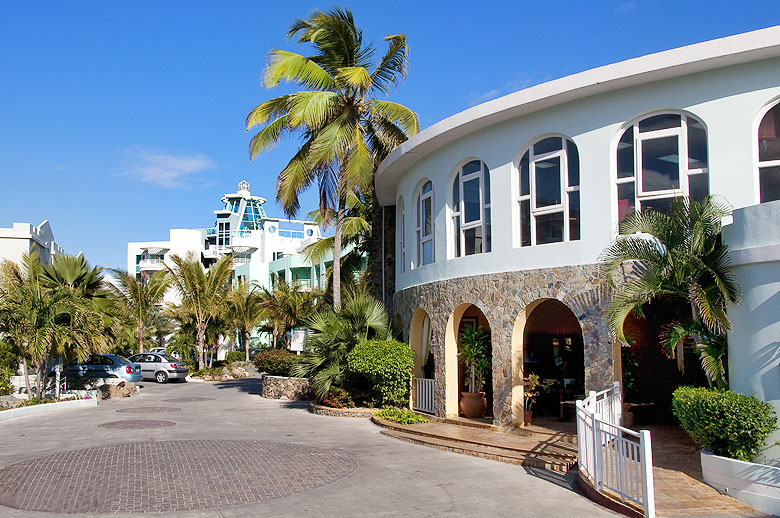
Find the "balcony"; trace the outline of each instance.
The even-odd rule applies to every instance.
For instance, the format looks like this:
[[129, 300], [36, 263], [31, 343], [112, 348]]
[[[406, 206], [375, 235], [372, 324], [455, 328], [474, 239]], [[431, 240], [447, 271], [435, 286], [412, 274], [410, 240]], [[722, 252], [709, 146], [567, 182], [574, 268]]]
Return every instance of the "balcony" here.
[[151, 272], [158, 271], [165, 269], [165, 265], [161, 259], [141, 259], [138, 264], [138, 270]]

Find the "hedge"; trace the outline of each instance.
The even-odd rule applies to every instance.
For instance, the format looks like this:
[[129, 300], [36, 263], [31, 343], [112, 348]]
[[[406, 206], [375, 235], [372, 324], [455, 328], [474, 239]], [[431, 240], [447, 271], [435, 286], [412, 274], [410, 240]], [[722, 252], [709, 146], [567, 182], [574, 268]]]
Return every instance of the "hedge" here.
[[296, 355], [284, 349], [271, 349], [260, 351], [255, 357], [254, 362], [258, 372], [260, 373], [264, 372], [270, 375], [279, 376], [289, 376], [293, 364], [296, 357]]
[[673, 412], [680, 421], [682, 426], [695, 442], [709, 449], [715, 454], [743, 461], [751, 461], [765, 445], [765, 441], [772, 432], [777, 429], [777, 417], [772, 405], [757, 399], [726, 390], [691, 387], [679, 387], [673, 394]]
[[347, 363], [349, 371], [355, 374], [362, 375], [372, 383], [381, 405], [404, 406], [408, 404], [408, 394], [414, 362], [414, 353], [407, 344], [392, 340], [370, 340], [359, 344], [347, 355]]
[[241, 362], [245, 361], [246, 357], [245, 351], [228, 351], [225, 357], [225, 361], [228, 363], [237, 362]]

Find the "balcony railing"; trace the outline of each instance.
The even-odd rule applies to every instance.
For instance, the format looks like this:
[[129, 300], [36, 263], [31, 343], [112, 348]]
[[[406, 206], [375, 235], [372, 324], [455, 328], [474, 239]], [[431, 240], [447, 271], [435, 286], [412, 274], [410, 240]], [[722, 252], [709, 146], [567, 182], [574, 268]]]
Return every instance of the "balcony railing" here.
[[153, 269], [157, 270], [165, 268], [163, 262], [161, 259], [143, 259], [139, 261], [138, 266], [140, 270], [146, 270]]
[[304, 233], [305, 232], [301, 231], [279, 230], [278, 234], [281, 237], [293, 238], [298, 239], [303, 239], [304, 237]]

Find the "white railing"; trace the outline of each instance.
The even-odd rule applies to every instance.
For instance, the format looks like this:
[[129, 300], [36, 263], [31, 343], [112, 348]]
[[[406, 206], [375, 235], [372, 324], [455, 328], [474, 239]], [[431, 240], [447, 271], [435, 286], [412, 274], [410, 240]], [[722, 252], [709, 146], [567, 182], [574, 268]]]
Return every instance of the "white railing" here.
[[622, 502], [631, 502], [643, 508], [645, 517], [650, 518], [655, 517], [655, 505], [650, 431], [644, 430], [637, 432], [620, 426], [622, 415], [622, 402], [620, 384], [616, 382], [613, 386], [600, 392], [592, 392], [583, 400], [576, 403], [578, 446], [578, 461], [580, 469], [585, 471], [592, 481], [596, 491], [608, 490], [617, 494]]
[[434, 414], [434, 379], [418, 378], [413, 378], [414, 390], [413, 409], [419, 411]]

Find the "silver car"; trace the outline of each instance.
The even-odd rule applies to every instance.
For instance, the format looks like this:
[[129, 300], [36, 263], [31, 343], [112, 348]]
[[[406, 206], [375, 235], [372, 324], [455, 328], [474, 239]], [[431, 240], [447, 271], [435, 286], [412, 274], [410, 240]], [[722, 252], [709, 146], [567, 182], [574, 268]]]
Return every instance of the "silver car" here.
[[130, 361], [140, 364], [143, 378], [146, 379], [153, 379], [159, 383], [164, 383], [170, 380], [184, 380], [188, 374], [188, 370], [184, 363], [166, 354], [152, 353], [141, 353], [130, 357]]

